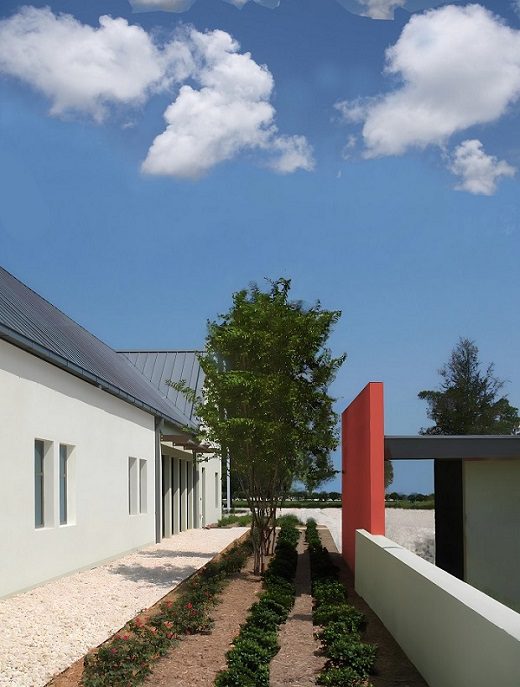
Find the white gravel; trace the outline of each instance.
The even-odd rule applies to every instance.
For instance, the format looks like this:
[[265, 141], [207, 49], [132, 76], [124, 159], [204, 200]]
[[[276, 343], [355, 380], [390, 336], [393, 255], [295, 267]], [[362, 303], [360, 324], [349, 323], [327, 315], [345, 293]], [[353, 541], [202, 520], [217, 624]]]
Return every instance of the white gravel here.
[[[390, 509], [386, 509], [386, 536], [391, 540], [433, 563], [435, 554], [434, 510]], [[309, 518], [314, 518], [317, 523], [328, 527], [339, 551], [341, 551], [341, 508], [318, 509], [292, 508], [282, 509], [282, 513], [294, 513], [304, 522]]]
[[249, 528], [232, 529], [190, 530], [106, 564], [53, 581], [27, 592], [0, 601], [0, 687], [42, 687], [53, 677], [117, 631], [140, 611], [151, 606], [243, 533]]

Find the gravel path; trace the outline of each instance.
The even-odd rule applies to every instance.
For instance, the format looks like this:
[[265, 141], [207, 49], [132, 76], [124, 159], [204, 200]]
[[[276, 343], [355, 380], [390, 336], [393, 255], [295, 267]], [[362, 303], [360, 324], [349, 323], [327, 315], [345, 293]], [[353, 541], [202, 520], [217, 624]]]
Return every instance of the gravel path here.
[[[429, 561], [434, 563], [434, 510], [391, 509], [386, 509], [386, 536], [395, 542]], [[333, 538], [338, 551], [341, 551], [341, 508], [320, 509], [292, 508], [282, 509], [282, 513], [295, 513], [303, 523], [309, 518], [314, 518], [318, 524], [326, 526], [329, 530]]]
[[248, 527], [231, 529], [189, 530], [112, 562], [53, 581], [30, 591], [0, 601], [0, 687], [43, 687], [51, 677], [65, 669], [89, 650], [106, 640], [141, 610], [150, 607], [181, 581], [201, 567], [215, 555], [248, 530]]

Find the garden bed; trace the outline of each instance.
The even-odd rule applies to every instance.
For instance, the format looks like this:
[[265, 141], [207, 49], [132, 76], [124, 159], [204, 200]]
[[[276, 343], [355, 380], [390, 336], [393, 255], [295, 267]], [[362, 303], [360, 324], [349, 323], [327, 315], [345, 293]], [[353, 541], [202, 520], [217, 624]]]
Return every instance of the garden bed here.
[[[250, 561], [241, 572], [233, 576], [211, 613], [215, 624], [210, 634], [189, 636], [159, 660], [144, 683], [145, 687], [168, 687], [174, 683], [177, 687], [213, 687], [216, 675], [227, 665], [225, 656], [245, 619], [252, 604], [257, 600], [262, 588], [262, 580], [253, 574]], [[306, 550], [300, 545], [296, 579], [297, 590], [296, 603], [285, 625], [281, 626], [278, 640], [281, 646], [279, 654], [274, 657], [271, 667], [270, 687], [306, 687], [314, 684], [314, 677], [326, 660], [316, 655], [318, 646], [312, 638], [313, 631], [310, 596], [310, 579], [305, 567], [308, 563]], [[362, 640], [379, 645], [374, 675], [370, 676], [370, 682], [376, 687], [394, 687], [397, 683], [410, 687], [428, 687], [373, 612], [354, 591], [352, 578], [335, 546], [329, 531], [320, 527], [319, 532], [323, 544], [329, 550], [332, 561], [338, 568], [338, 576], [347, 589], [348, 601], [366, 615], [367, 627]], [[79, 687], [82, 667], [80, 662], [50, 683], [53, 687]], [[182, 586], [164, 599], [175, 600], [182, 591]], [[147, 613], [153, 614], [157, 608], [151, 608]]]
[[[210, 627], [209, 608], [221, 589], [211, 573], [218, 570], [223, 581], [225, 577], [232, 579], [236, 574], [236, 570], [244, 565], [247, 555], [240, 554], [240, 562], [236, 555], [238, 549], [243, 549], [245, 540], [250, 536], [246, 533], [236, 541], [228, 546], [203, 567], [187, 578], [155, 604], [142, 612], [101, 645], [51, 680], [46, 687], [81, 687], [85, 682], [96, 687], [113, 687], [121, 681], [126, 685], [141, 683], [136, 677], [142, 668], [152, 664], [156, 655], [164, 653], [169, 645], [176, 645], [181, 634], [193, 633]], [[136, 676], [133, 680], [121, 678], [121, 666], [124, 662], [128, 664], [128, 674]], [[97, 677], [92, 675], [92, 664], [100, 661], [101, 656], [103, 665]], [[201, 603], [196, 597], [201, 595], [201, 590], [208, 601]], [[147, 648], [150, 643], [156, 644], [154, 650]], [[86, 663], [91, 664], [89, 669], [84, 668]], [[170, 618], [173, 613], [178, 617]], [[143, 677], [147, 671], [141, 671]], [[177, 609], [181, 609], [180, 616]]]

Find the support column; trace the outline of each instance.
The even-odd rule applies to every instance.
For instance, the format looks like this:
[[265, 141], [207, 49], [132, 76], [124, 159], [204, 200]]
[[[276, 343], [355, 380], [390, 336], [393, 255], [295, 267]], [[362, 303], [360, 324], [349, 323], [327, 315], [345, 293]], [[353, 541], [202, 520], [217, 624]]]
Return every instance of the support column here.
[[435, 519], [435, 565], [458, 578], [464, 581], [464, 573], [463, 490], [462, 460], [434, 460]]
[[160, 543], [162, 536], [163, 509], [162, 498], [162, 463], [161, 440], [161, 429], [163, 424], [162, 420], [155, 418], [155, 444], [154, 467], [154, 498], [155, 520], [155, 537], [156, 543]]
[[201, 528], [201, 510], [200, 505], [201, 501], [200, 496], [200, 478], [196, 456], [194, 451], [193, 456], [193, 486], [194, 484], [193, 492], [194, 506], [193, 510], [194, 516], [194, 528]]
[[206, 524], [206, 468], [202, 466], [201, 473], [201, 489], [200, 487], [201, 495], [201, 522], [203, 528]]
[[171, 464], [172, 488], [172, 533], [176, 534], [180, 532], [180, 494], [179, 471], [179, 459], [175, 457], [171, 457]]
[[180, 485], [180, 531], [185, 531], [187, 528], [187, 490], [186, 467], [186, 461], [182, 459], [179, 459]]
[[163, 470], [162, 480], [163, 492], [163, 519], [162, 532], [164, 537], [171, 537], [172, 533], [172, 525], [171, 527], [172, 520], [171, 516], [172, 510], [172, 500], [171, 477], [171, 461], [169, 456], [163, 456], [162, 462]]
[[192, 530], [194, 519], [194, 492], [193, 465], [191, 461], [186, 461], [187, 481], [187, 528]]

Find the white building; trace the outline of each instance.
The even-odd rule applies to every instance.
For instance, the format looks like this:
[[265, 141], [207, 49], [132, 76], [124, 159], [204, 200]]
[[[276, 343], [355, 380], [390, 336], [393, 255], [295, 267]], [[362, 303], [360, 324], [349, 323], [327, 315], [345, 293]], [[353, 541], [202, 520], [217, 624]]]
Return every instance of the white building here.
[[[0, 267], [0, 539], [3, 557], [0, 568], [0, 597], [15, 593], [82, 568], [90, 567], [186, 529], [216, 522], [221, 516], [221, 483], [220, 460], [212, 456], [201, 461], [200, 447], [195, 444], [188, 431], [196, 429], [192, 408], [185, 398], [165, 385], [165, 380], [183, 378], [200, 388], [202, 377], [194, 352], [179, 352], [132, 354], [117, 353]], [[165, 364], [160, 369], [151, 364], [161, 356]], [[170, 375], [166, 361], [174, 362]], [[140, 369], [140, 360], [149, 363]]]

